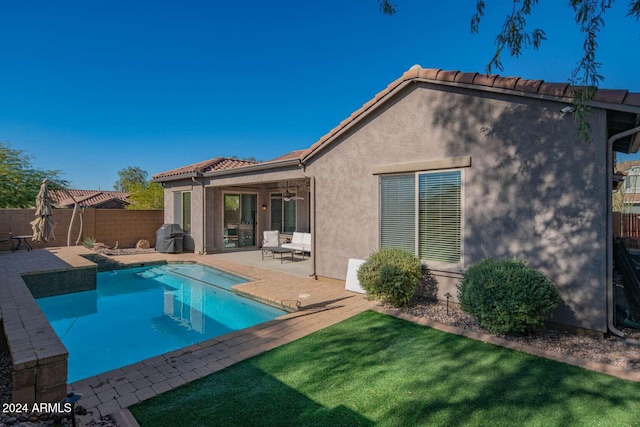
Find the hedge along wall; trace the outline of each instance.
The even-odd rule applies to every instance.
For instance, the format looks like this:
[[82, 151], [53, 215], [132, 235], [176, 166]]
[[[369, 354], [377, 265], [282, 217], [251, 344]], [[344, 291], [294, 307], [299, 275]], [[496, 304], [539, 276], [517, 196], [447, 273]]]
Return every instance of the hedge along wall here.
[[[151, 247], [155, 246], [155, 234], [164, 221], [163, 210], [89, 209], [83, 209], [83, 229], [79, 245], [86, 238], [94, 238], [98, 242], [111, 246], [118, 242], [119, 247], [124, 248], [134, 247], [139, 240], [149, 240]], [[0, 209], [0, 241], [7, 239], [11, 232], [14, 236], [23, 235], [32, 235], [31, 221], [35, 219], [35, 209]], [[67, 245], [67, 235], [72, 215], [74, 209], [54, 209], [52, 216], [56, 223], [54, 234], [56, 239], [45, 243], [30, 242], [33, 248], [56, 247]], [[75, 245], [80, 229], [80, 218], [76, 215], [71, 235], [71, 245]], [[0, 251], [11, 250], [11, 242], [1, 242]]]

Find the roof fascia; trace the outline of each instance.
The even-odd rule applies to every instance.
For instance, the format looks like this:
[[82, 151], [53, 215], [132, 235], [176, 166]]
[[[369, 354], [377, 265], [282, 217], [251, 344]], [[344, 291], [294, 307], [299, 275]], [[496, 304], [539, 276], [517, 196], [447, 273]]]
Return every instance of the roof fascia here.
[[197, 172], [190, 172], [188, 173], [181, 174], [177, 175], [173, 175], [159, 178], [152, 178], [152, 182], [162, 183], [163, 182], [175, 181], [184, 179], [188, 179], [194, 177], [200, 177], [203, 175]]
[[[457, 82], [430, 79], [418, 77], [414, 77], [404, 81], [384, 95], [368, 108], [329, 137], [312, 151], [307, 154], [300, 160], [305, 163], [328, 145], [334, 140], [338, 138], [368, 116], [387, 101], [412, 83], [425, 83], [440, 86], [456, 87], [476, 91], [524, 97], [555, 102], [572, 104], [575, 101], [570, 97], [564, 96], [560, 97], [556, 96], [536, 93], [519, 91], [512, 89], [502, 88]], [[640, 107], [631, 105], [623, 104], [607, 103], [599, 101], [587, 101], [585, 105], [595, 108], [640, 114]], [[640, 145], [640, 138], [636, 137], [636, 144]]]
[[228, 175], [232, 175], [242, 173], [258, 171], [264, 170], [275, 169], [283, 167], [299, 165], [301, 160], [297, 158], [275, 162], [268, 162], [245, 166], [209, 172], [201, 175], [201, 176], [206, 177], [211, 177]]
[[[490, 86], [481, 86], [477, 84], [472, 84], [420, 78], [414, 78], [413, 81], [434, 84], [444, 86], [459, 87], [477, 91], [497, 93], [501, 94], [531, 98], [555, 102], [559, 102], [574, 103], [573, 97], [568, 96], [556, 96], [531, 92], [526, 92], [513, 89], [503, 88], [498, 88]], [[601, 109], [640, 114], [640, 106], [604, 102], [603, 101], [586, 101], [587, 106]]]

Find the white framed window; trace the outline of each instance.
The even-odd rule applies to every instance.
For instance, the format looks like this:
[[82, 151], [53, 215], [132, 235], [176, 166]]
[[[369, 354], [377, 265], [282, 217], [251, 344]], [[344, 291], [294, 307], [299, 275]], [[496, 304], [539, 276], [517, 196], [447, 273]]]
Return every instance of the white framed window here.
[[[270, 196], [270, 208], [271, 230], [277, 230], [283, 233], [292, 233], [296, 230], [297, 200], [283, 200], [283, 193], [272, 193]], [[294, 197], [295, 193], [291, 193]]]
[[174, 192], [174, 219], [175, 223], [179, 224], [183, 230], [187, 234], [191, 233], [191, 191], [185, 191], [183, 192]]
[[447, 170], [445, 171], [423, 172], [380, 176], [380, 248], [397, 247], [409, 250], [424, 261], [454, 265], [462, 264], [462, 170]]

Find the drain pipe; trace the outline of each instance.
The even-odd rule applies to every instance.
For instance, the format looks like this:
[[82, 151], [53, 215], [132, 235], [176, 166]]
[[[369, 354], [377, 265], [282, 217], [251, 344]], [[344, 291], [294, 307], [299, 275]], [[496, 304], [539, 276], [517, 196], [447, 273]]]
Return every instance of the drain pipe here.
[[192, 181], [196, 184], [200, 185], [202, 189], [202, 229], [201, 233], [202, 245], [201, 253], [202, 255], [206, 254], [206, 242], [205, 233], [206, 227], [205, 194], [205, 188], [204, 177], [202, 183], [196, 181], [195, 177], [191, 177]]
[[610, 332], [620, 337], [624, 338], [625, 334], [614, 326], [614, 319], [615, 307], [613, 287], [613, 244], [612, 239], [613, 235], [611, 215], [612, 211], [612, 174], [614, 170], [613, 159], [613, 144], [618, 140], [625, 137], [636, 134], [640, 132], [640, 125], [629, 130], [613, 135], [608, 139], [607, 148], [607, 167], [609, 172], [607, 174], [607, 212], [608, 218], [606, 227], [607, 245], [607, 279], [606, 288], [607, 310], [607, 326]]
[[317, 254], [316, 247], [316, 237], [315, 239], [316, 231], [316, 187], [315, 176], [310, 176], [311, 190], [311, 201], [310, 211], [311, 217], [312, 239], [311, 245], [312, 247], [312, 251], [311, 255], [312, 259], [312, 272], [311, 276], [315, 279], [318, 280], [316, 269], [316, 258]]

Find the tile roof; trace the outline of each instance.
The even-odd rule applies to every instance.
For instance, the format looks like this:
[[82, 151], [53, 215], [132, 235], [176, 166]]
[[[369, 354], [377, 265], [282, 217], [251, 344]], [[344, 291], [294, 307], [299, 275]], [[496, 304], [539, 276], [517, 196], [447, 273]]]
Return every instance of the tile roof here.
[[[343, 129], [374, 107], [383, 99], [400, 87], [409, 83], [421, 81], [449, 85], [463, 85], [464, 87], [488, 91], [500, 91], [522, 96], [547, 97], [556, 97], [563, 101], [570, 101], [571, 95], [581, 88], [565, 83], [552, 83], [539, 80], [531, 80], [514, 77], [501, 76], [493, 74], [489, 75], [475, 72], [466, 72], [428, 68], [423, 68], [418, 65], [414, 65], [399, 78], [392, 82], [370, 100], [322, 137], [304, 152], [302, 157], [303, 161], [313, 154], [329, 140]], [[640, 113], [640, 93], [630, 92], [625, 90], [597, 89], [591, 102], [610, 104], [612, 109], [616, 106], [628, 106]]]
[[299, 159], [306, 149], [300, 149], [288, 153], [265, 162], [255, 161], [249, 161], [220, 157], [189, 165], [168, 171], [157, 174], [152, 177], [153, 180], [166, 181], [167, 179], [176, 179], [187, 178], [193, 176], [198, 176], [209, 172], [225, 170], [256, 165], [264, 165], [291, 160]]
[[305, 149], [301, 149], [299, 150], [295, 150], [291, 152], [278, 157], [270, 160], [267, 162], [272, 162], [296, 159], [300, 158], [302, 154], [307, 150]]
[[153, 180], [158, 180], [164, 178], [177, 178], [195, 176], [208, 172], [229, 169], [257, 164], [261, 162], [241, 160], [221, 157], [217, 157], [215, 158], [178, 168], [157, 174], [152, 177]]
[[628, 160], [630, 161], [624, 161], [616, 164], [615, 167], [616, 171], [624, 172], [633, 167], [640, 166], [640, 160]]
[[85, 207], [96, 207], [111, 201], [117, 201], [123, 204], [129, 204], [128, 200], [129, 192], [117, 191], [89, 190], [66, 189], [66, 191], [56, 190], [51, 190], [50, 192], [53, 204], [58, 207], [74, 207], [74, 201], [69, 195], [73, 196], [80, 206]]

